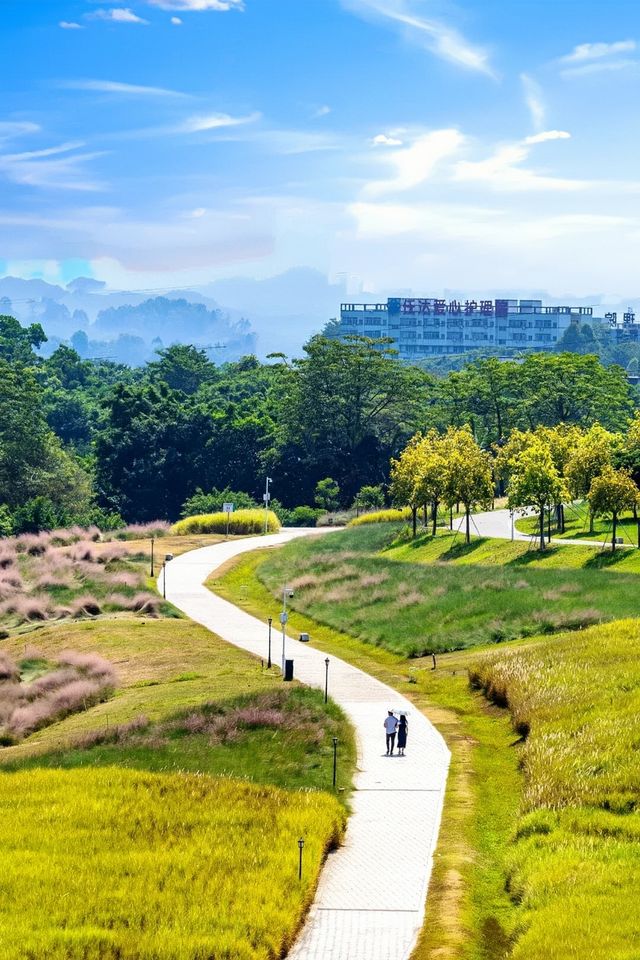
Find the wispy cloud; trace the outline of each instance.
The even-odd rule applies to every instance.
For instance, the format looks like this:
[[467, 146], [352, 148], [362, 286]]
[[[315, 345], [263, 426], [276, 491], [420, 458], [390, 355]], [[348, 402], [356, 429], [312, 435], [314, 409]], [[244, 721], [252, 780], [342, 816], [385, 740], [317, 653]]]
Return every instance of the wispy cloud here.
[[188, 94], [165, 88], [132, 84], [117, 81], [97, 80], [75, 80], [60, 84], [61, 88], [76, 90], [130, 96], [173, 98], [187, 98]]
[[28, 121], [0, 121], [0, 141], [7, 141], [22, 136], [32, 134], [39, 132], [41, 128], [38, 124]]
[[89, 161], [101, 155], [100, 153], [76, 153], [84, 144], [76, 142], [71, 142], [52, 147], [18, 153], [0, 155], [0, 175], [14, 183], [22, 185], [43, 188], [79, 191], [94, 191], [103, 189], [103, 184], [86, 177], [84, 165]]
[[137, 15], [130, 8], [110, 8], [108, 9], [99, 9], [86, 15], [87, 19], [130, 24], [148, 25], [149, 21]]
[[582, 63], [603, 58], [631, 52], [636, 50], [637, 45], [635, 40], [630, 39], [611, 43], [601, 42], [578, 44], [571, 53], [560, 58], [560, 62], [569, 64], [574, 63]]
[[583, 76], [601, 73], [616, 72], [640, 66], [640, 61], [635, 59], [627, 58], [622, 58], [618, 59], [595, 61], [578, 66], [565, 69], [561, 71], [561, 77], [567, 78]]
[[169, 10], [199, 12], [215, 11], [216, 12], [226, 12], [232, 9], [243, 10], [244, 6], [243, 0], [147, 0], [147, 3], [164, 10]]
[[541, 88], [538, 82], [523, 72], [520, 77], [524, 92], [525, 102], [530, 114], [533, 127], [538, 131], [542, 130], [544, 126], [546, 115], [546, 109]]
[[172, 16], [170, 19], [170, 23], [175, 26], [179, 26], [183, 24], [183, 22], [181, 18], [176, 16]]
[[401, 146], [404, 141], [396, 136], [386, 134], [379, 134], [373, 137], [371, 142], [375, 146], [383, 146], [388, 147]]
[[176, 133], [193, 133], [209, 131], [225, 128], [241, 126], [252, 123], [259, 119], [261, 115], [257, 112], [246, 116], [236, 117], [223, 113], [213, 113], [213, 114], [194, 116], [188, 118], [180, 124], [170, 129]]
[[364, 188], [364, 196], [377, 196], [389, 193], [403, 192], [418, 186], [430, 178], [439, 164], [445, 159], [459, 151], [465, 139], [456, 128], [438, 130], [418, 136], [411, 145], [404, 148], [386, 152], [380, 156], [379, 160], [393, 168], [393, 175], [387, 179], [370, 181]]
[[71, 21], [65, 21], [63, 20], [59, 22], [59, 27], [65, 30], [81, 30], [85, 28], [79, 23]]
[[550, 176], [523, 166], [531, 151], [531, 147], [544, 142], [570, 139], [570, 134], [565, 131], [552, 130], [542, 132], [514, 143], [501, 145], [486, 159], [478, 161], [461, 161], [455, 164], [453, 175], [453, 181], [472, 183], [483, 183], [498, 191], [559, 191], [570, 192], [583, 190], [593, 186], [592, 181]]
[[489, 54], [485, 49], [474, 45], [455, 29], [442, 21], [421, 15], [410, 0], [342, 0], [343, 6], [348, 10], [365, 18], [388, 22], [392, 25], [404, 31], [407, 37], [439, 57], [460, 67], [489, 75], [494, 76], [489, 60]]
[[324, 117], [328, 115], [332, 112], [331, 107], [327, 105], [322, 105], [317, 109], [313, 112], [312, 117], [315, 118], [320, 118]]

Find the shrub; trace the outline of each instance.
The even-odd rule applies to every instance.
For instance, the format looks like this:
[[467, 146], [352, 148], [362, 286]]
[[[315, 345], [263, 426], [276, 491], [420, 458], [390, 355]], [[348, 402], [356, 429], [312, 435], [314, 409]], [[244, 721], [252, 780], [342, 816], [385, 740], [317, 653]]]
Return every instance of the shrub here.
[[[225, 533], [228, 525], [229, 533], [234, 535], [255, 534], [264, 532], [265, 518], [265, 511], [260, 508], [248, 510], [239, 510], [229, 515], [222, 513], [207, 514], [189, 517], [179, 521], [173, 526], [173, 532], [178, 535], [183, 535], [207, 533]], [[268, 511], [267, 516], [268, 532], [273, 533], [278, 532], [280, 525], [278, 518], [273, 511]]]
[[303, 505], [290, 509], [284, 507], [274, 500], [272, 506], [282, 525], [286, 527], [316, 527], [319, 517], [322, 516], [323, 511], [317, 508]]
[[339, 499], [340, 489], [338, 483], [330, 477], [321, 480], [316, 484], [315, 493], [315, 501], [318, 507], [325, 511], [335, 511], [339, 506]]
[[233, 503], [236, 510], [257, 508], [258, 504], [250, 495], [242, 491], [234, 491], [227, 487], [223, 490], [213, 489], [208, 493], [203, 492], [200, 488], [183, 504], [180, 515], [183, 518], [205, 514], [220, 512], [225, 502]]
[[129, 540], [148, 539], [152, 537], [160, 538], [168, 535], [171, 529], [171, 525], [167, 522], [162, 520], [158, 520], [143, 524], [130, 524], [123, 529], [117, 529], [113, 535], [115, 539], [122, 540]]
[[392, 522], [399, 522], [409, 520], [411, 516], [411, 512], [409, 508], [401, 509], [387, 509], [364, 514], [349, 521], [348, 526], [356, 526], [373, 523]]

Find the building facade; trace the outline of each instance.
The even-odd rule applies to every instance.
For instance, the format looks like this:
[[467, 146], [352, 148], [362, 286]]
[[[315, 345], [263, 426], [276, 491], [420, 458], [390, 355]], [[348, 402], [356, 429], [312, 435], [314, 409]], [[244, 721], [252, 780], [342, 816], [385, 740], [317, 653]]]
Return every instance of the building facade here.
[[544, 306], [541, 300], [447, 300], [435, 298], [390, 298], [384, 303], [342, 303], [340, 314], [340, 335], [356, 334], [369, 337], [390, 337], [401, 357], [408, 359], [465, 353], [485, 348], [551, 350], [572, 323], [589, 322], [593, 317], [592, 307]]

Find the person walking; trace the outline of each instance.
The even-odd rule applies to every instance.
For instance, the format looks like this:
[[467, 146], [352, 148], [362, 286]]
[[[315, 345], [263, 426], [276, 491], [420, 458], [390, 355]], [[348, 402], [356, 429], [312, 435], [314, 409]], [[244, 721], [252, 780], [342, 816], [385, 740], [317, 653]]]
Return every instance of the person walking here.
[[398, 725], [398, 721], [393, 712], [390, 709], [387, 716], [384, 721], [384, 726], [386, 734], [386, 755], [393, 755], [393, 751], [395, 743], [396, 732]]
[[408, 726], [407, 718], [405, 714], [401, 714], [399, 721], [397, 732], [397, 738], [398, 752], [400, 756], [405, 756], [405, 749], [407, 740]]

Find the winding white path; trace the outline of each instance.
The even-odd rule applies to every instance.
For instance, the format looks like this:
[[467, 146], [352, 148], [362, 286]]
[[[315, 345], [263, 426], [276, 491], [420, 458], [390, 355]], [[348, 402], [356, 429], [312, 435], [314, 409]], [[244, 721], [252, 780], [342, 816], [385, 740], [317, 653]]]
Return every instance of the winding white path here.
[[[356, 730], [358, 746], [358, 772], [345, 844], [328, 858], [322, 873], [316, 897], [300, 936], [288, 957], [299, 960], [408, 960], [424, 920], [426, 895], [439, 826], [450, 754], [440, 734], [410, 702], [379, 681], [339, 659], [330, 656], [329, 677], [330, 696], [346, 711]], [[276, 546], [313, 531], [288, 530], [276, 535], [224, 542], [180, 555], [167, 565], [166, 598], [192, 618], [232, 644], [267, 659], [267, 626], [204, 588], [203, 582], [211, 572], [229, 559], [259, 547]], [[326, 654], [296, 640], [287, 639], [287, 656], [295, 661], [295, 676], [309, 686], [324, 688]], [[409, 712], [409, 735], [406, 757], [386, 757], [383, 723], [388, 707]], [[274, 625], [274, 663], [279, 663], [282, 644]]]
[[[501, 539], [512, 539], [512, 525], [511, 512], [507, 509], [498, 509], [496, 510], [476, 513], [471, 515], [471, 536], [477, 536]], [[590, 540], [582, 539], [552, 537], [552, 545], [574, 545], [588, 547], [607, 548], [607, 541]], [[538, 540], [537, 535], [523, 534], [513, 524], [513, 540], [524, 541], [536, 544]], [[454, 519], [454, 529], [463, 534], [465, 530], [465, 517]], [[628, 548], [636, 546], [632, 541], [625, 541], [621, 546]], [[527, 514], [531, 515], [532, 511], [527, 511], [525, 513], [517, 512], [516, 520]], [[620, 535], [625, 535], [623, 530]], [[610, 533], [608, 542], [610, 545]]]

